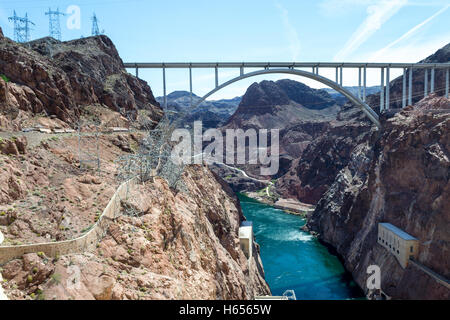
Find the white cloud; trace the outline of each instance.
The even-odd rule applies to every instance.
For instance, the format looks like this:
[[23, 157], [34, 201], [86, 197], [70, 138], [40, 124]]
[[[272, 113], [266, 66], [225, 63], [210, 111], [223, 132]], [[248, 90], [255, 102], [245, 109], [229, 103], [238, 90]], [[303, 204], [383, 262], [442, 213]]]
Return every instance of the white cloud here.
[[336, 61], [342, 61], [346, 59], [374, 34], [378, 30], [382, 27], [382, 25], [398, 12], [403, 7], [408, 3], [408, 0], [393, 0], [389, 1], [379, 1], [375, 4], [372, 4], [367, 7], [367, 17], [363, 22], [356, 30], [344, 46], [335, 56], [333, 60]]
[[299, 55], [301, 50], [301, 43], [297, 31], [290, 21], [289, 16], [288, 10], [281, 5], [277, 1], [276, 6], [279, 11], [283, 24], [285, 31], [285, 36], [289, 42], [289, 46], [291, 53], [292, 57], [292, 61], [297, 61]]
[[450, 5], [446, 5], [446, 6], [425, 20], [412, 28], [400, 37], [383, 48], [374, 53], [369, 59], [370, 61], [374, 60], [378, 60], [379, 58], [383, 56], [383, 59], [384, 58], [388, 50], [389, 50], [400, 42], [409, 38], [416, 34], [421, 28], [446, 11], [450, 6]]

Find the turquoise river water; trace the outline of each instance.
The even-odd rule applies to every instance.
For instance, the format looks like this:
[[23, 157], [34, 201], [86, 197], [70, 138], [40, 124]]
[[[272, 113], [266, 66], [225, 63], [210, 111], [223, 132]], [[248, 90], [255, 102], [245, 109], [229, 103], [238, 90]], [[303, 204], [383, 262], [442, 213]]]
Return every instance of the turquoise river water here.
[[281, 295], [287, 290], [294, 290], [298, 301], [302, 299], [314, 300], [318, 299], [323, 300], [356, 299], [363, 298], [362, 292], [346, 271], [336, 256], [329, 253], [328, 249], [317, 241], [314, 237], [299, 229], [305, 224], [306, 220], [298, 216], [288, 214], [283, 211], [258, 202], [243, 195], [239, 195], [242, 208], [247, 220], [252, 221], [256, 240], [260, 246], [262, 260], [265, 272], [266, 280], [270, 287], [273, 295]]

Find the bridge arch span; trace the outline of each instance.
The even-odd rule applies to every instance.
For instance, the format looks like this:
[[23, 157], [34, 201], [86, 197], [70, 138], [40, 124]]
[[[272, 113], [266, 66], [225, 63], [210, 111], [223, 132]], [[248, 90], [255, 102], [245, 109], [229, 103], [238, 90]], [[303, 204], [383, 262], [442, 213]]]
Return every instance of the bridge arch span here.
[[346, 97], [363, 112], [378, 128], [382, 128], [377, 113], [364, 102], [359, 99], [346, 89], [337, 83], [331, 80], [320, 75], [301, 70], [295, 69], [266, 69], [243, 74], [220, 85], [215, 88], [208, 93], [199, 100], [195, 105], [195, 107], [199, 106], [203, 102], [209, 97], [218, 91], [234, 83], [244, 79], [256, 76], [270, 74], [291, 74], [300, 76], [315, 80], [324, 84], [340, 93]]

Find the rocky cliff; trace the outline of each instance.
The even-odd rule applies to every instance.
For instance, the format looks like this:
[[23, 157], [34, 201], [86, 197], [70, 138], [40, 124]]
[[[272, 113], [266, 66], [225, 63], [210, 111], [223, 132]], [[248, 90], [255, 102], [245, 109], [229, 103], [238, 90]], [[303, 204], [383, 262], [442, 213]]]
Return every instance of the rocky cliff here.
[[[328, 122], [335, 118], [340, 108], [326, 91], [313, 89], [304, 84], [296, 81], [286, 79], [277, 81], [264, 81], [252, 84], [245, 93], [238, 108], [222, 129], [279, 129], [280, 137], [280, 168], [278, 173], [270, 178], [275, 179], [283, 176], [291, 167], [292, 162], [299, 158], [310, 143], [320, 136], [328, 127]], [[239, 191], [257, 191], [264, 185], [253, 179], [247, 179], [242, 176], [237, 176], [230, 171], [221, 169], [221, 173], [234, 188]], [[268, 179], [268, 177], [259, 177], [259, 165], [244, 165], [240, 167], [253, 177], [259, 179]]]
[[[324, 193], [333, 183], [338, 172], [345, 167], [350, 159], [354, 148], [358, 145], [368, 140], [370, 132], [375, 129], [371, 122], [357, 109], [348, 103], [341, 108], [335, 120], [329, 122], [329, 126], [322, 131], [318, 137], [308, 144], [301, 157], [293, 162], [289, 170], [282, 178], [277, 181], [277, 190], [285, 197], [294, 197], [303, 202], [313, 204], [317, 203]], [[390, 93], [391, 109], [401, 108], [402, 100], [402, 76], [390, 81]], [[413, 70], [413, 104], [424, 98], [424, 70]], [[450, 43], [420, 62], [435, 63], [450, 62]], [[436, 72], [435, 93], [441, 97], [445, 91], [445, 79], [443, 71]], [[367, 96], [367, 102], [379, 114], [379, 93]], [[431, 71], [427, 75], [431, 77]], [[390, 115], [380, 115], [385, 117]], [[428, 84], [430, 85], [430, 78]]]
[[[10, 299], [170, 299], [253, 299], [255, 295], [271, 294], [265, 281], [263, 269], [259, 256], [259, 246], [255, 243], [253, 249], [254, 255], [248, 261], [240, 247], [238, 230], [243, 217], [239, 202], [224, 182], [205, 167], [197, 166], [186, 169], [183, 180], [188, 193], [175, 192], [169, 188], [165, 180], [159, 178], [140, 187], [123, 200], [124, 214], [112, 222], [107, 233], [95, 251], [61, 256], [53, 260], [41, 253], [25, 254], [22, 259], [13, 260], [2, 267], [3, 278], [7, 281], [2, 285]], [[134, 207], [137, 216], [127, 216], [125, 208]]]
[[0, 129], [9, 130], [21, 130], [24, 121], [38, 114], [56, 117], [60, 120], [72, 126], [77, 122], [84, 106], [97, 105], [102, 105], [113, 111], [129, 115], [135, 120], [139, 109], [145, 111], [151, 122], [159, 121], [162, 112], [147, 83], [127, 73], [112, 41], [107, 36], [101, 36], [85, 38], [64, 42], [60, 42], [51, 38], [44, 38], [24, 44], [17, 43], [5, 37], [0, 37], [0, 72], [2, 76], [0, 80]]
[[292, 125], [297, 125], [302, 122], [306, 122], [315, 121], [319, 122], [334, 118], [339, 108], [329, 94], [323, 90], [319, 90], [313, 89], [299, 82], [288, 79], [276, 81], [264, 81], [252, 84], [245, 93], [237, 110], [225, 125], [226, 128], [256, 128], [285, 129]]
[[377, 227], [379, 222], [389, 222], [419, 239], [420, 243], [418, 262], [444, 277], [449, 278], [450, 210], [450, 183], [450, 157], [450, 100], [433, 95], [413, 106], [408, 107], [393, 117], [383, 121], [383, 130], [380, 135], [374, 132], [368, 140], [358, 145], [351, 154], [349, 163], [338, 174], [334, 182], [317, 204], [317, 208], [308, 223], [308, 229], [319, 233], [319, 238], [334, 247], [345, 262], [346, 268], [351, 271], [358, 284], [366, 291], [367, 267], [374, 264], [380, 266], [382, 279], [381, 284], [383, 291], [394, 298], [405, 299], [450, 299], [450, 290], [411, 263], [403, 270], [393, 255], [377, 244]]
[[286, 174], [276, 181], [276, 189], [286, 198], [294, 197], [305, 203], [314, 204], [318, 201], [333, 182], [337, 173], [346, 166], [351, 157], [354, 147], [360, 143], [367, 140], [371, 131], [374, 130], [372, 123], [350, 104], [346, 104], [342, 108], [335, 119], [328, 122], [324, 125], [323, 130], [319, 130], [317, 135], [305, 147], [300, 157], [296, 158], [291, 164]]
[[[130, 120], [145, 118], [147, 123], [156, 124], [163, 113], [146, 83], [126, 73], [121, 60], [111, 40], [104, 35], [65, 42], [47, 38], [24, 44], [18, 44], [6, 38], [0, 37], [0, 132], [0, 150], [0, 229], [5, 238], [3, 245], [12, 246], [60, 241], [78, 238], [93, 228], [100, 218], [100, 214], [117, 187], [117, 159], [138, 150], [142, 135], [134, 133], [101, 133], [97, 136], [86, 132], [81, 141], [76, 135], [68, 134], [51, 135], [35, 132], [19, 132], [28, 121], [39, 116], [41, 121], [57, 126], [73, 126], [80, 118], [95, 116], [110, 123], [116, 118], [128, 116]], [[238, 200], [226, 184], [204, 166], [187, 167], [183, 176], [185, 192], [174, 192], [163, 178], [155, 178], [132, 192], [121, 202], [122, 214], [110, 221], [109, 227], [96, 247], [82, 253], [50, 257], [41, 252], [26, 254], [3, 265], [0, 269], [4, 280], [1, 284], [10, 299], [250, 299], [257, 295], [270, 294], [259, 255], [259, 246], [254, 242], [253, 255], [248, 261], [240, 247], [239, 226], [244, 219]], [[80, 150], [94, 148], [101, 169], [97, 170], [90, 163], [80, 168]], [[133, 215], [128, 215], [130, 207], [134, 208]]]

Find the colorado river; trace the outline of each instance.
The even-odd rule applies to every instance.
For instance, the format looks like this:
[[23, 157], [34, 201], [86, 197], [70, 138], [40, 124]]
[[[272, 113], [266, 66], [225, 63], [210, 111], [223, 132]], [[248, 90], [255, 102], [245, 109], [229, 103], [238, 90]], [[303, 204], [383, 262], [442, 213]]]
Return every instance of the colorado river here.
[[270, 287], [273, 295], [281, 295], [287, 290], [291, 289], [295, 291], [297, 299], [348, 299], [363, 298], [363, 294], [348, 274], [337, 257], [329, 253], [326, 247], [321, 244], [313, 237], [299, 228], [307, 222], [301, 217], [288, 214], [283, 211], [258, 202], [243, 195], [239, 195], [244, 214], [248, 220], [253, 221], [254, 233], [261, 250], [261, 257], [265, 272], [266, 280]]

